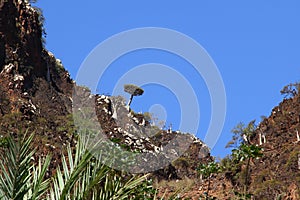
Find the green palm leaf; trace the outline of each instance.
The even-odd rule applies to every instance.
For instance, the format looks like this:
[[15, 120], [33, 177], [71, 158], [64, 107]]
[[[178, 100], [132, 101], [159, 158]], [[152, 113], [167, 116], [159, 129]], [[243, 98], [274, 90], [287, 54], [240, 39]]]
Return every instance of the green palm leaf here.
[[28, 185], [31, 177], [30, 172], [32, 169], [33, 165], [31, 164], [31, 160], [35, 152], [30, 150], [30, 145], [33, 139], [34, 135], [30, 135], [27, 139], [25, 139], [26, 133], [24, 137], [17, 143], [10, 137], [7, 138], [7, 146], [4, 152], [1, 153], [2, 159], [0, 162], [1, 169], [0, 180], [0, 196], [2, 200], [11, 199], [22, 199], [30, 189]]

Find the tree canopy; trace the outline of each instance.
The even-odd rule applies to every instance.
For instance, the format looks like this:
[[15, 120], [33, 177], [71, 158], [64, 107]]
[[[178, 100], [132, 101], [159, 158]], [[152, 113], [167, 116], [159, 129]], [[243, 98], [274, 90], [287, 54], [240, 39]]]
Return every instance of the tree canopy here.
[[124, 91], [134, 96], [139, 96], [143, 94], [144, 92], [144, 90], [135, 85], [131, 84], [125, 84], [124, 87]]

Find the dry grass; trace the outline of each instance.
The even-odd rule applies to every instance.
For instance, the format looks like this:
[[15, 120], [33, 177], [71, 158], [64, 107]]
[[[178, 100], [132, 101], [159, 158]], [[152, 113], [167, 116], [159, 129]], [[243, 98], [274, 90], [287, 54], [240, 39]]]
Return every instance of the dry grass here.
[[159, 182], [155, 182], [154, 185], [155, 188], [158, 189], [160, 198], [161, 197], [163, 196], [167, 199], [171, 198], [169, 197], [173, 197], [182, 196], [180, 195], [190, 190], [196, 184], [196, 180], [195, 179], [191, 179], [186, 177], [187, 178], [185, 178], [181, 180], [175, 180], [169, 181], [163, 180]]

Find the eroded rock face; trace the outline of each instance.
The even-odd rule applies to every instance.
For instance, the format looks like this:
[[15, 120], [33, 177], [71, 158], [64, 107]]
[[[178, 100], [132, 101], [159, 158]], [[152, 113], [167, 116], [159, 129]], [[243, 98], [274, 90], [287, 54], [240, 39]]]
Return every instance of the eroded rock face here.
[[[0, 0], [0, 136], [10, 133], [18, 133], [20, 128], [36, 132], [35, 145], [39, 156], [43, 156], [50, 152], [53, 154], [52, 169], [59, 164], [61, 155], [66, 145], [75, 146], [77, 130], [73, 121], [74, 113], [74, 103], [81, 106], [76, 109], [81, 114], [84, 107], [92, 105], [91, 109], [95, 110], [97, 118], [95, 122], [101, 124], [101, 128], [108, 138], [116, 143], [127, 151], [137, 151], [148, 155], [142, 158], [150, 167], [156, 162], [169, 161], [165, 168], [153, 173], [162, 179], [179, 178], [186, 176], [194, 176], [199, 162], [206, 162], [212, 159], [207, 146], [198, 139], [191, 135], [173, 131], [160, 130], [156, 127], [152, 127], [142, 113], [130, 112], [121, 97], [110, 97], [103, 95], [94, 95], [86, 88], [77, 86], [63, 66], [62, 61], [57, 58], [43, 47], [43, 37], [42, 16], [39, 10], [33, 7], [25, 0], [10, 0], [6, 1]], [[172, 162], [179, 157], [182, 158], [180, 162]], [[136, 166], [138, 170], [149, 166]], [[174, 140], [177, 137], [181, 139]]]
[[[73, 110], [80, 115], [80, 119], [84, 121], [86, 116], [90, 117], [94, 114], [98, 120], [103, 134], [105, 134], [109, 140], [114, 141], [126, 151], [132, 151], [142, 153], [141, 163], [145, 163], [135, 167], [136, 171], [150, 170], [155, 168], [158, 163], [165, 168], [152, 173], [160, 179], [164, 179], [190, 177], [196, 176], [196, 169], [199, 165], [199, 163], [205, 163], [212, 160], [209, 149], [204, 143], [194, 136], [189, 134], [185, 134], [178, 131], [162, 130], [157, 127], [151, 125], [149, 121], [145, 118], [143, 114], [139, 114], [128, 110], [122, 97], [111, 97], [103, 95], [91, 95], [89, 90], [82, 88], [76, 90], [77, 94], [73, 100], [76, 101]], [[93, 106], [97, 106], [94, 112]], [[83, 100], [77, 100], [81, 98]]]
[[70, 100], [72, 89], [74, 84], [70, 78], [66, 70], [56, 62], [56, 58], [53, 55], [43, 48], [42, 35], [43, 31], [42, 22], [42, 16], [39, 10], [34, 8], [25, 0], [14, 0], [4, 1], [0, 0], [0, 5], [0, 106], [0, 135], [4, 135], [10, 133], [17, 133], [21, 130], [35, 131], [36, 134], [35, 145], [39, 151], [37, 157], [45, 154], [45, 152], [52, 152], [52, 147], [56, 147], [57, 151], [53, 151], [53, 160], [59, 160], [62, 148], [69, 143], [74, 143], [72, 136], [66, 131], [73, 126], [68, 124], [67, 116], [70, 115], [72, 105]]
[[2, 44], [0, 45], [1, 49], [1, 56], [2, 60], [0, 62], [2, 63], [1, 67], [3, 67], [3, 64], [7, 64], [10, 62], [14, 64], [16, 68], [22, 71], [27, 71], [31, 66], [35, 75], [39, 77], [45, 75], [45, 64], [42, 59], [42, 53], [43, 49], [42, 40], [42, 28], [40, 20], [40, 14], [37, 10], [32, 8], [28, 2], [24, 1], [11, 0], [9, 1], [2, 2], [0, 9], [0, 18], [2, 23], [0, 29]]
[[[53, 55], [43, 48], [42, 35], [43, 30], [41, 21], [42, 15], [38, 9], [32, 8], [28, 1], [24, 0], [10, 0], [8, 1], [1, 1], [0, 6], [0, 36], [1, 40], [0, 45], [0, 72], [1, 84], [10, 96], [10, 102], [14, 106], [10, 109], [15, 111], [20, 109], [19, 100], [25, 101], [19, 94], [27, 91], [31, 96], [35, 96], [36, 89], [34, 85], [37, 78], [46, 79], [50, 87], [54, 88], [54, 92], [62, 93], [64, 95], [71, 96], [73, 84], [67, 71], [57, 63]], [[62, 112], [61, 114], [67, 114]]]

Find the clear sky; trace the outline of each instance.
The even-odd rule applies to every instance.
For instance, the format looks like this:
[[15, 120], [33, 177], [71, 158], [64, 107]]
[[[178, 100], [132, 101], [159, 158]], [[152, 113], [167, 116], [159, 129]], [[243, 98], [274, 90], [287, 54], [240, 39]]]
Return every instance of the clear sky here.
[[[158, 27], [172, 29], [188, 36], [200, 44], [208, 53], [218, 68], [225, 86], [227, 101], [227, 109], [225, 123], [218, 142], [212, 149], [212, 155], [223, 157], [231, 151], [223, 147], [231, 138], [231, 129], [241, 121], [246, 123], [254, 119], [260, 120], [261, 115], [269, 116], [271, 109], [279, 103], [283, 97], [279, 94], [282, 87], [289, 83], [299, 81], [300, 59], [300, 1], [296, 0], [278, 1], [279, 0], [251, 1], [230, 0], [224, 1], [214, 1], [192, 0], [188, 1], [164, 0], [141, 1], [133, 0], [116, 1], [90, 0], [86, 1], [54, 0], [50, 1], [41, 0], [35, 5], [41, 8], [46, 19], [45, 24], [47, 34], [46, 46], [57, 58], [61, 59], [66, 69], [70, 72], [71, 76], [75, 78], [79, 68], [91, 51], [99, 44], [110, 37], [121, 32], [136, 28], [151, 27]], [[203, 139], [208, 127], [211, 116], [211, 103], [209, 90], [202, 77], [195, 73], [190, 65], [183, 59], [171, 53], [152, 49], [134, 51], [120, 57], [111, 64], [101, 79], [98, 89], [99, 93], [111, 94], [116, 82], [127, 72], [137, 66], [150, 63], [159, 63], [175, 69], [189, 81], [200, 103], [200, 117], [199, 129], [196, 134], [199, 138]], [[176, 96], [168, 88], [153, 84], [142, 86], [146, 93], [142, 96], [133, 99], [132, 107], [137, 111], [155, 111], [158, 118], [165, 118], [167, 126], [172, 123], [173, 129], [177, 129], [181, 121], [180, 103]]]

